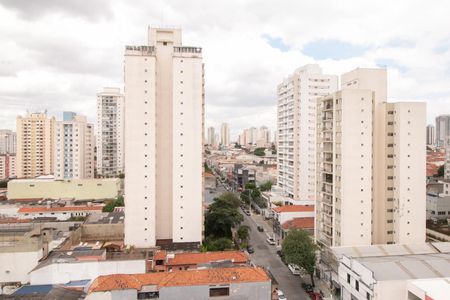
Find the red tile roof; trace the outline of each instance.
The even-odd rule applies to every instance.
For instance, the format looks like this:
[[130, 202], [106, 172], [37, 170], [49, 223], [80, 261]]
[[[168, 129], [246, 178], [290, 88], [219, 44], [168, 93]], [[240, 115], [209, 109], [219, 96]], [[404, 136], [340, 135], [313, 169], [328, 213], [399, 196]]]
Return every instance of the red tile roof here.
[[101, 211], [103, 207], [104, 206], [78, 206], [52, 207], [40, 206], [36, 207], [30, 206], [25, 206], [27, 207], [22, 207], [17, 211], [20, 213], [27, 213], [48, 212], [59, 212], [78, 211]]
[[193, 253], [186, 252], [184, 253], [176, 253], [173, 258], [167, 260], [166, 265], [174, 266], [179, 265], [196, 265], [200, 264], [213, 262], [218, 261], [230, 260], [236, 263], [240, 263], [244, 264], [248, 261], [248, 257], [245, 252], [237, 251], [219, 251], [215, 252]]
[[0, 224], [20, 223], [31, 223], [32, 220], [30, 219], [21, 219], [8, 217], [6, 218], [0, 218]]
[[153, 259], [154, 260], [164, 260], [166, 258], [167, 252], [168, 251], [162, 250], [161, 251], [157, 251], [154, 256]]
[[224, 284], [236, 282], [260, 282], [271, 281], [263, 269], [259, 268], [245, 267], [241, 268], [218, 268], [198, 270], [191, 270], [175, 272], [164, 272], [141, 274], [117, 274], [101, 276], [97, 277], [89, 288], [89, 293], [115, 290], [130, 289], [141, 290], [143, 286], [150, 285], [156, 285], [159, 290], [161, 287], [180, 286], [190, 286], [216, 284]]
[[314, 217], [307, 217], [305, 218], [295, 218], [291, 220], [287, 221], [282, 224], [283, 229], [313, 229], [315, 226]]
[[273, 208], [274, 211], [278, 213], [287, 212], [309, 212], [314, 211], [314, 205], [286, 205], [284, 206]]

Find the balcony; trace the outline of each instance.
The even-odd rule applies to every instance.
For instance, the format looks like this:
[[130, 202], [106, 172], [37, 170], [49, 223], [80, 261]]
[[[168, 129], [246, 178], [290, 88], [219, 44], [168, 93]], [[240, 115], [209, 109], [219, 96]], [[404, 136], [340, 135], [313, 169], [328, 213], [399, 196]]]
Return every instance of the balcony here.
[[174, 47], [174, 52], [179, 53], [202, 53], [202, 48], [198, 47]]

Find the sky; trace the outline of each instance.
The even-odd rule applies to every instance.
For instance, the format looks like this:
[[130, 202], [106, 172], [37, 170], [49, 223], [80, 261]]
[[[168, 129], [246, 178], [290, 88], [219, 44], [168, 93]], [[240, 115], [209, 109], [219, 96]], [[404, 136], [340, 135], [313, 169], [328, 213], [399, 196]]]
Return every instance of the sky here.
[[61, 120], [63, 111], [72, 111], [86, 115], [91, 122], [95, 122], [96, 108], [96, 94], [105, 86], [123, 87], [123, 54], [125, 45], [146, 45], [147, 26], [170, 26], [183, 28], [183, 45], [202, 47], [205, 66], [206, 112], [206, 127], [215, 126], [217, 132], [222, 121], [229, 123], [233, 140], [243, 128], [266, 126], [274, 130], [276, 126], [276, 86], [297, 68], [309, 63], [318, 63], [326, 74], [340, 75], [357, 67], [386, 67], [388, 71], [388, 98], [393, 101], [427, 101], [427, 122], [433, 123], [436, 116], [450, 112], [450, 2], [445, 0], [423, 1], [414, 0], [378, 1], [356, 0], [277, 0], [230, 0], [226, 1], [140, 0], [0, 0], [0, 128], [15, 128], [15, 118], [28, 112], [45, 111]]

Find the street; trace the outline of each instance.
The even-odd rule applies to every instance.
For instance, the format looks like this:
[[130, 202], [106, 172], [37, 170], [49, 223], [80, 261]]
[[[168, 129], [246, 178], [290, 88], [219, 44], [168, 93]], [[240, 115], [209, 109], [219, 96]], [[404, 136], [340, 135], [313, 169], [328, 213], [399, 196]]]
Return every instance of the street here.
[[[288, 300], [297, 300], [310, 299], [309, 297], [301, 287], [301, 284], [299, 276], [294, 276], [276, 253], [278, 247], [274, 245], [269, 245], [266, 241], [267, 237], [266, 233], [270, 230], [269, 233], [272, 234], [272, 231], [269, 225], [261, 219], [257, 221], [242, 213], [244, 216], [244, 220], [243, 224], [248, 226], [251, 228], [250, 235], [250, 243], [253, 247], [255, 251], [253, 254], [250, 254], [251, 260], [257, 265], [266, 267], [273, 275], [278, 283], [278, 288], [284, 292]], [[260, 232], [256, 229], [258, 225], [263, 226], [265, 232]]]

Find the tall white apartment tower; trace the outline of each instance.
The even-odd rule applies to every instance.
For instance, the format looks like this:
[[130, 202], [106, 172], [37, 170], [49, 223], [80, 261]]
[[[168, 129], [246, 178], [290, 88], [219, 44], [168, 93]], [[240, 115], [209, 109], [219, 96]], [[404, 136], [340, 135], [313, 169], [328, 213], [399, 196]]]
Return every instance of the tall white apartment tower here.
[[204, 72], [201, 48], [181, 46], [181, 29], [155, 28], [148, 28], [148, 46], [126, 46], [125, 61], [125, 175], [125, 244], [140, 247], [151, 247], [165, 243], [197, 245], [201, 242], [203, 226], [202, 203], [202, 161], [204, 110]]
[[436, 145], [440, 147], [446, 146], [450, 145], [450, 115], [440, 115], [436, 117]]
[[213, 127], [209, 127], [207, 133], [207, 144], [210, 146], [214, 146], [215, 144], [215, 128]]
[[221, 128], [221, 145], [224, 146], [228, 146], [230, 143], [230, 134], [229, 127], [228, 123], [222, 123]]
[[316, 111], [316, 102], [317, 98], [327, 95], [337, 90], [338, 82], [338, 77], [334, 75], [328, 75], [322, 74], [321, 68], [317, 65], [313, 64], [299, 68], [279, 85], [277, 89], [278, 101], [277, 135], [278, 163], [278, 185], [283, 191], [285, 195], [296, 199], [311, 200], [315, 200], [315, 172], [316, 140], [315, 133]]
[[70, 112], [63, 112], [63, 121], [56, 121], [55, 128], [54, 174], [56, 179], [85, 179], [94, 177], [94, 128], [92, 124], [87, 123], [86, 117]]
[[124, 99], [119, 88], [105, 87], [102, 92], [97, 94], [97, 132], [96, 136], [97, 158], [96, 166], [98, 175], [104, 177], [115, 177], [119, 174], [124, 172]]
[[47, 116], [46, 112], [44, 113], [30, 113], [23, 117], [19, 115], [16, 120], [17, 134], [16, 172], [17, 177], [22, 178], [33, 178], [37, 176], [51, 174], [53, 173], [54, 151], [54, 134], [55, 118]]
[[16, 152], [16, 134], [14, 131], [7, 129], [0, 129], [0, 154], [15, 154]]
[[317, 109], [317, 194], [316, 217], [316, 240], [327, 246], [346, 246], [394, 243], [411, 244], [425, 242], [425, 130], [426, 110], [425, 103], [413, 102], [387, 103], [387, 78], [385, 69], [357, 69], [343, 75], [341, 79], [341, 90], [318, 100]]
[[427, 145], [435, 145], [436, 139], [436, 137], [435, 126], [430, 124], [431, 125], [427, 125], [426, 130], [426, 141]]

